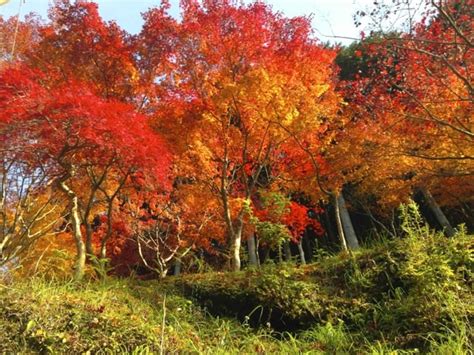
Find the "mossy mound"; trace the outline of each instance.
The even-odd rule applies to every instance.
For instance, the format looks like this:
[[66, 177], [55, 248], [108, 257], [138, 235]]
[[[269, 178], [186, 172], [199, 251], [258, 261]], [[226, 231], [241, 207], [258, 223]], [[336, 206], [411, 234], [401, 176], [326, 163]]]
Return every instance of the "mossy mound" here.
[[266, 266], [259, 270], [252, 270], [236, 273], [197, 275], [185, 276], [174, 281], [184, 294], [208, 309], [211, 314], [235, 317], [254, 326], [270, 326], [279, 331], [296, 332], [309, 329], [318, 324], [343, 322], [348, 331], [371, 341], [389, 342], [398, 348], [427, 350], [431, 340], [448, 335], [464, 337], [467, 343], [470, 333], [470, 325], [474, 317], [473, 277], [474, 273], [473, 238], [462, 233], [450, 239], [434, 232], [383, 243], [373, 248], [360, 250], [352, 255], [341, 254], [304, 267], [297, 267], [288, 264]]
[[351, 345], [341, 328], [328, 325], [307, 338], [320, 340], [316, 343], [311, 340], [300, 340], [290, 335], [275, 337], [275, 332], [269, 328], [256, 330], [233, 319], [210, 316], [206, 311], [179, 295], [171, 286], [157, 282], [142, 282], [135, 280], [110, 280], [79, 285], [48, 281], [37, 278], [0, 287], [0, 353], [70, 353], [74, 354], [87, 353], [111, 354], [120, 353], [143, 354], [175, 353], [212, 354], [269, 353], [297, 353], [304, 350], [321, 353], [322, 349], [348, 349]]

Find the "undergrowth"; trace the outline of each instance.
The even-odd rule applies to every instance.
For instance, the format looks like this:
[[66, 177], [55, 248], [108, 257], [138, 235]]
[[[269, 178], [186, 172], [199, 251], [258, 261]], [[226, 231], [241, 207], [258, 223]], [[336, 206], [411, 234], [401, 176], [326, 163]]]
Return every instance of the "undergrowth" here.
[[234, 273], [211, 273], [182, 276], [161, 281], [120, 280], [108, 277], [101, 281], [91, 281], [80, 284], [38, 276], [0, 285], [0, 353], [85, 353], [121, 353], [144, 354], [176, 352], [226, 354], [230, 353], [391, 354], [431, 353], [436, 354], [465, 354], [472, 351], [473, 292], [473, 239], [461, 227], [456, 236], [450, 239], [432, 231], [419, 221], [413, 206], [407, 206], [404, 212], [404, 236], [400, 239], [387, 241], [353, 253], [322, 257], [317, 263], [298, 267], [292, 264], [270, 264], [261, 268]]

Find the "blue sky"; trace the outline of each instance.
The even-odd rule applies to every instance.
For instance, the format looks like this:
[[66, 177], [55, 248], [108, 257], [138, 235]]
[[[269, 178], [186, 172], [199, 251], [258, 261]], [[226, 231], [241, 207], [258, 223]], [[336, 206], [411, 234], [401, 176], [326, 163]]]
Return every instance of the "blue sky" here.
[[[352, 40], [336, 39], [327, 36], [358, 37], [362, 28], [355, 29], [352, 16], [358, 9], [362, 9], [371, 4], [374, 0], [266, 0], [272, 5], [274, 10], [280, 11], [289, 17], [313, 14], [313, 26], [316, 31], [316, 35], [323, 41], [329, 40], [335, 42], [350, 43]], [[116, 20], [127, 32], [136, 33], [140, 30], [142, 22], [140, 13], [160, 3], [160, 0], [98, 0], [100, 14], [107, 20]], [[7, 17], [18, 14], [20, 1], [24, 1], [21, 11], [23, 15], [30, 12], [36, 12], [46, 19], [48, 4], [52, 0], [10, 0], [7, 4], [0, 7], [0, 14]], [[173, 14], [177, 15], [179, 11], [178, 4], [179, 0], [171, 0]]]

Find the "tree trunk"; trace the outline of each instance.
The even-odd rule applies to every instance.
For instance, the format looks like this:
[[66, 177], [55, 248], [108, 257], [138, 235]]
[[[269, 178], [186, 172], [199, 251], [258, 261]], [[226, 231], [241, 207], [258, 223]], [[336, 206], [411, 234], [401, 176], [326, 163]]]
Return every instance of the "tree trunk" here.
[[299, 242], [297, 244], [299, 252], [300, 257], [300, 261], [302, 265], [304, 265], [306, 264], [306, 260], [304, 251], [302, 243], [303, 243], [303, 238], [300, 238]]
[[254, 235], [255, 242], [256, 246], [256, 254], [257, 264], [260, 268], [261, 262], [261, 260], [259, 252], [260, 245], [259, 244], [259, 240], [257, 236], [258, 235]]
[[337, 227], [339, 239], [341, 244], [341, 248], [345, 251], [347, 251], [348, 250], [345, 237], [344, 232], [343, 224], [342, 223], [340, 209], [338, 196], [334, 195], [334, 196], [335, 215]]
[[287, 262], [291, 261], [291, 256], [292, 258], [291, 251], [289, 241], [285, 241], [286, 242], [283, 242], [284, 260]]
[[101, 242], [100, 255], [100, 259], [102, 260], [106, 259], [107, 253], [107, 247], [105, 242]]
[[449, 237], [454, 237], [455, 231], [444, 213], [439, 206], [434, 198], [429, 191], [425, 189], [421, 189], [422, 194], [426, 203], [434, 215], [436, 219], [443, 229], [444, 233]]
[[79, 204], [77, 195], [67, 185], [64, 181], [61, 181], [60, 184], [61, 189], [66, 193], [70, 201], [71, 206], [70, 208], [71, 220], [73, 232], [73, 236], [75, 241], [77, 254], [76, 257], [76, 261], [74, 267], [74, 278], [77, 282], [83, 278], [85, 270], [86, 254], [86, 248], [83, 239], [81, 229], [81, 221], [79, 211]]
[[223, 207], [224, 219], [226, 223], [227, 231], [230, 241], [230, 265], [232, 270], [236, 271], [240, 270], [241, 266], [240, 254], [241, 242], [241, 237], [243, 225], [243, 216], [244, 212], [242, 209], [234, 223], [234, 221], [232, 220], [230, 207], [226, 190], [223, 183], [221, 190], [221, 198], [223, 203]]
[[91, 260], [94, 261], [95, 251], [92, 242], [93, 228], [91, 223], [89, 222], [91, 213], [94, 203], [95, 196], [97, 189], [95, 186], [92, 190], [87, 203], [84, 213], [82, 217], [82, 222], [85, 228], [85, 246], [87, 255], [86, 256], [86, 261], [90, 262]]
[[236, 233], [233, 237], [232, 239], [231, 254], [231, 267], [233, 271], [239, 271], [241, 267], [240, 253], [241, 243], [241, 236]]
[[248, 238], [247, 239], [247, 245], [248, 249], [249, 261], [250, 266], [257, 267], [259, 266], [257, 255], [256, 244], [254, 235], [252, 235]]
[[238, 224], [234, 230], [233, 236], [232, 234], [231, 237], [231, 267], [233, 271], [239, 271], [241, 267], [240, 251], [241, 245], [241, 238], [242, 232], [243, 222], [239, 220], [237, 223]]
[[342, 225], [344, 230], [344, 234], [347, 244], [350, 249], [354, 250], [359, 248], [359, 243], [355, 232], [352, 223], [350, 216], [346, 207], [345, 200], [342, 191], [341, 191], [337, 198], [339, 207], [339, 211], [341, 216]]

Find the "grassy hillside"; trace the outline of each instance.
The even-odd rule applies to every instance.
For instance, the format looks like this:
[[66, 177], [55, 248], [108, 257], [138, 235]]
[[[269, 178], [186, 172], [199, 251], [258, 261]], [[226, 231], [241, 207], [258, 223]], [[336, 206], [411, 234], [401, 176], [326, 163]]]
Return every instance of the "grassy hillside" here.
[[230, 273], [209, 273], [170, 278], [164, 282], [108, 279], [102, 282], [92, 281], [81, 285], [37, 278], [0, 287], [0, 352], [129, 352], [140, 354], [181, 351], [199, 353], [277, 352], [282, 353], [406, 353], [465, 354], [471, 349], [473, 337], [471, 325], [474, 318], [473, 274], [474, 270], [473, 238], [462, 233], [451, 239], [430, 232], [422, 226], [399, 240], [387, 242], [359, 251], [353, 255], [343, 254], [321, 258], [318, 262], [301, 268], [291, 264], [267, 265], [261, 269]]

